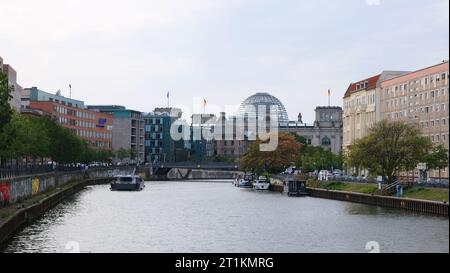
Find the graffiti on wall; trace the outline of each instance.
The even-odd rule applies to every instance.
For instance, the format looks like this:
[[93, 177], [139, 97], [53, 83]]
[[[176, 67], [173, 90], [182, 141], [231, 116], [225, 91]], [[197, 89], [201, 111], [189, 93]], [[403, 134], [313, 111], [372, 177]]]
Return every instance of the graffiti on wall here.
[[39, 188], [40, 182], [38, 178], [33, 178], [32, 181], [32, 195], [34, 195], [38, 193], [39, 192]]
[[5, 181], [0, 181], [0, 207], [3, 206], [5, 206], [9, 204], [10, 198], [9, 187], [9, 183]]

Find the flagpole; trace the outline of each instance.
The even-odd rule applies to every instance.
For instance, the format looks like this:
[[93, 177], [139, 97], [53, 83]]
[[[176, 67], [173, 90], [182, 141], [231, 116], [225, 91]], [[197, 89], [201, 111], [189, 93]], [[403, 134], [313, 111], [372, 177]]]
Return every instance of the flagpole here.
[[330, 104], [331, 92], [329, 88], [328, 93], [328, 107], [332, 106]]

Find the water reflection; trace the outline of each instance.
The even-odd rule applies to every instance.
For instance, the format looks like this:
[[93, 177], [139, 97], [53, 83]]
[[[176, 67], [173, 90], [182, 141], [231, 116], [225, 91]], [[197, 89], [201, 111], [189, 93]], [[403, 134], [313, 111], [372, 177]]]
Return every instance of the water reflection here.
[[65, 252], [77, 250], [81, 252], [348, 252], [367, 252], [366, 245], [369, 241], [380, 242], [381, 252], [449, 252], [449, 219], [346, 202], [314, 198], [289, 198], [278, 193], [265, 193], [241, 190], [234, 187], [229, 183], [147, 182], [146, 188], [140, 192], [110, 192], [108, 185], [92, 186], [68, 199], [47, 213], [42, 218], [18, 233], [3, 251], [8, 252]]

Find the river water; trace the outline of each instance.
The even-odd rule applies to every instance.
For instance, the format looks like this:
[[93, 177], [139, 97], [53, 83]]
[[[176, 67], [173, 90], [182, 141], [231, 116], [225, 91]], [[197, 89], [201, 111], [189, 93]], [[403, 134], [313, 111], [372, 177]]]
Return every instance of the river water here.
[[235, 188], [230, 181], [188, 181], [182, 182], [146, 182], [146, 188], [140, 192], [111, 192], [108, 185], [89, 186], [49, 211], [41, 218], [15, 235], [2, 252], [165, 252], [278, 252], [369, 252], [366, 247], [373, 246], [381, 252], [449, 252], [449, 217], [439, 217], [352, 203], [308, 197], [290, 198], [279, 193], [259, 192]]

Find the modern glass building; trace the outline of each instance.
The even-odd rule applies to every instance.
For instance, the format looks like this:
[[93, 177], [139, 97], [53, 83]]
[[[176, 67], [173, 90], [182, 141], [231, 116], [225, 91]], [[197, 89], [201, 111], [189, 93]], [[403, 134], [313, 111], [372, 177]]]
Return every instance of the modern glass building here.
[[162, 162], [170, 162], [174, 161], [174, 157], [175, 153], [174, 143], [171, 139], [170, 134], [170, 129], [172, 122], [172, 118], [166, 113], [149, 113], [143, 116], [144, 120], [144, 124], [145, 140], [144, 144], [145, 148], [145, 161], [153, 163]]

